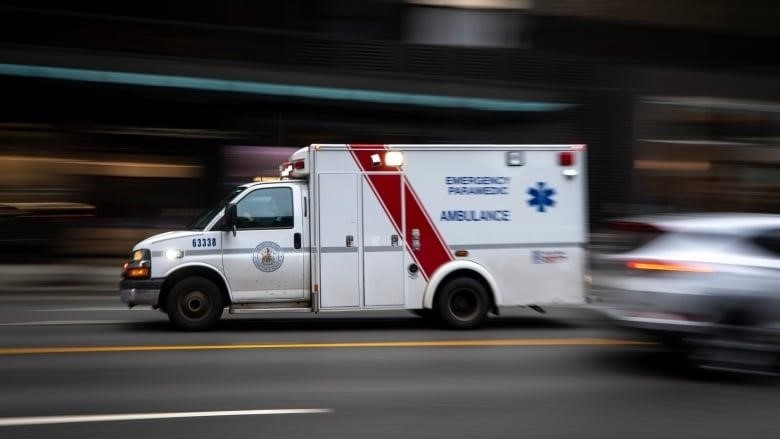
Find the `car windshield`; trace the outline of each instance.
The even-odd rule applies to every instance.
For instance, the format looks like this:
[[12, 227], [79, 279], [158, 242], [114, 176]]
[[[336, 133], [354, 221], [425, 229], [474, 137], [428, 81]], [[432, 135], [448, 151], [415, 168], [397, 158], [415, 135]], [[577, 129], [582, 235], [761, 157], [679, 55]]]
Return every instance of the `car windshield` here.
[[245, 187], [238, 187], [234, 189], [218, 203], [201, 214], [187, 226], [187, 230], [203, 230], [219, 212], [221, 212], [229, 202], [246, 189]]

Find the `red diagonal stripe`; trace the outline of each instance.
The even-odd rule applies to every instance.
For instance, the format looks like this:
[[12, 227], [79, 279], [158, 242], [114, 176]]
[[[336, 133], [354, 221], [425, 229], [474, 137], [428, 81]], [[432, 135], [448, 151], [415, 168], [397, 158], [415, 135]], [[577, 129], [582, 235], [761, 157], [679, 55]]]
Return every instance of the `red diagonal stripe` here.
[[[408, 180], [403, 177], [404, 186], [403, 197], [406, 209], [406, 244], [407, 248], [417, 262], [426, 281], [440, 265], [452, 260], [452, 255], [413, 190]], [[380, 201], [397, 231], [401, 233], [402, 223], [402, 203], [398, 192], [400, 175], [364, 174], [376, 196]], [[371, 156], [377, 153], [382, 160], [387, 149], [384, 145], [348, 145], [353, 157], [362, 171], [381, 171], [400, 172], [399, 167], [390, 167], [382, 165], [374, 166], [372, 162]], [[418, 229], [420, 233], [420, 250], [414, 251], [411, 247], [413, 229]]]
[[411, 246], [412, 240], [412, 230], [416, 228], [420, 230], [420, 250], [412, 252], [418, 261], [426, 280], [442, 265], [453, 259], [449, 249], [423, 207], [406, 178], [405, 177], [404, 193], [406, 208], [406, 237], [407, 241]]
[[[363, 174], [371, 187], [394, 226], [396, 230], [400, 234], [403, 222], [402, 219], [402, 206], [400, 189], [401, 187], [401, 175], [397, 174]], [[386, 150], [383, 145], [347, 145], [350, 149], [351, 154], [362, 171], [375, 171], [400, 172], [400, 168], [381, 165], [382, 166], [373, 166], [371, 156], [378, 153], [381, 159]]]

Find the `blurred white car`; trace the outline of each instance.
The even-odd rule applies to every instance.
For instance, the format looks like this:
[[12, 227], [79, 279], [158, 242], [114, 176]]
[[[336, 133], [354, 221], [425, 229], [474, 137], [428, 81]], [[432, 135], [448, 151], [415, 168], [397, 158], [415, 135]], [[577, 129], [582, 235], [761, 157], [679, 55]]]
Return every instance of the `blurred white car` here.
[[729, 369], [777, 374], [780, 340], [780, 215], [748, 214], [696, 214], [638, 217], [615, 221], [614, 251], [592, 256], [592, 283], [588, 301], [621, 325], [649, 331], [675, 347], [681, 348], [697, 365], [708, 368]]

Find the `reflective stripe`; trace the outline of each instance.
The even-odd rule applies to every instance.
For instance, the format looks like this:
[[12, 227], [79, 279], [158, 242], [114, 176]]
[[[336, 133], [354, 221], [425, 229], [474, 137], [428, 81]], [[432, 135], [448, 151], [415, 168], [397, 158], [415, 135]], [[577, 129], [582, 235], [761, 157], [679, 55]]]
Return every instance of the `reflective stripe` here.
[[[228, 254], [237, 254], [252, 253], [255, 248], [238, 249], [228, 249], [222, 250], [217, 248], [205, 250], [193, 249], [184, 249], [184, 257], [191, 256], [200, 256]], [[283, 247], [281, 251], [288, 252], [299, 252], [303, 251], [306, 252], [310, 251], [310, 247], [303, 247], [299, 249], [295, 249], [294, 247]], [[152, 257], [165, 257], [164, 251], [152, 251]]]
[[[204, 250], [194, 249], [190, 249], [184, 248], [186, 249], [182, 249], [184, 253], [184, 257], [194, 255], [202, 256], [203, 255], [217, 255], [221, 254], [221, 249], [215, 248]], [[155, 251], [151, 253], [153, 257], [165, 257], [165, 251]]]
[[400, 252], [404, 250], [404, 248], [399, 246], [367, 246], [365, 247], [364, 248], [364, 252]]
[[223, 252], [219, 249], [200, 250], [194, 249], [190, 250], [186, 249], [184, 251], [184, 255], [185, 257], [191, 255], [218, 255], [222, 253]]
[[321, 247], [320, 250], [321, 253], [349, 253], [356, 252], [358, 251], [358, 247]]
[[579, 247], [583, 246], [583, 243], [573, 242], [566, 243], [528, 243], [494, 244], [472, 244], [450, 245], [449, 248], [453, 250], [465, 250], [496, 249], [511, 249], [534, 248], [558, 248], [562, 247], [564, 248]]
[[[250, 248], [236, 249], [226, 249], [221, 252], [223, 254], [242, 254], [251, 253], [255, 250], [255, 246]], [[303, 247], [299, 249], [292, 247], [282, 247], [281, 250], [285, 252], [306, 252], [310, 251], [310, 247]]]

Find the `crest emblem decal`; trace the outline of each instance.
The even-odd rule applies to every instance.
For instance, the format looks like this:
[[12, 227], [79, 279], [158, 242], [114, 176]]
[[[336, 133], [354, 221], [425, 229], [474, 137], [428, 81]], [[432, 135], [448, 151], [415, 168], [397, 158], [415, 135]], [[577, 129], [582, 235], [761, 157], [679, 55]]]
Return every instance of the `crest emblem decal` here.
[[263, 272], [272, 272], [280, 268], [284, 260], [284, 254], [280, 246], [274, 242], [267, 241], [261, 243], [253, 250], [252, 259], [254, 264], [257, 269]]

